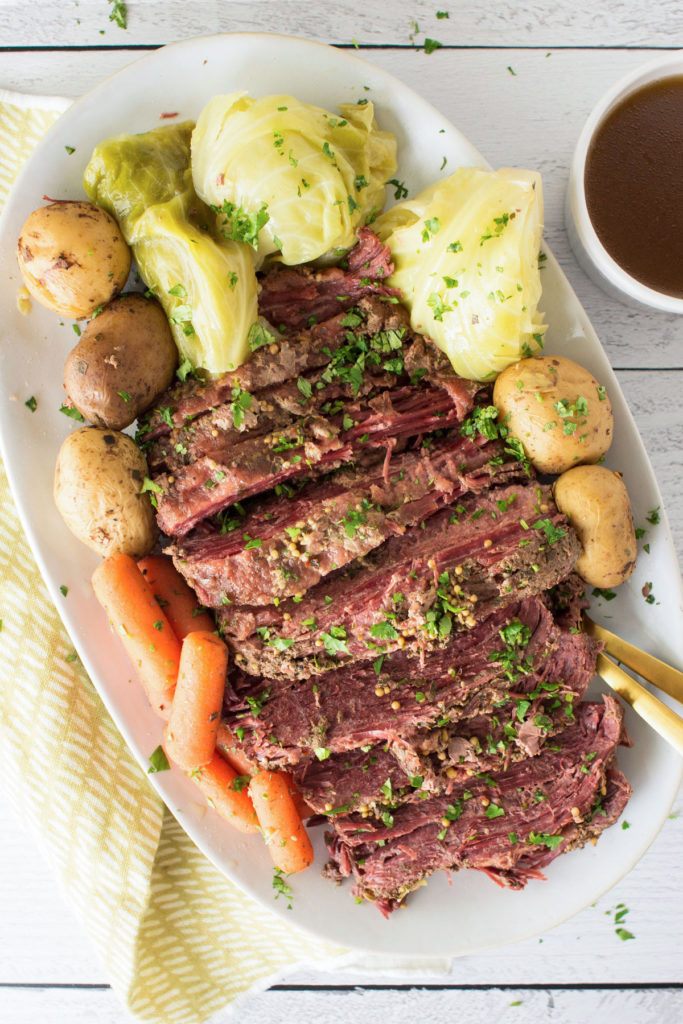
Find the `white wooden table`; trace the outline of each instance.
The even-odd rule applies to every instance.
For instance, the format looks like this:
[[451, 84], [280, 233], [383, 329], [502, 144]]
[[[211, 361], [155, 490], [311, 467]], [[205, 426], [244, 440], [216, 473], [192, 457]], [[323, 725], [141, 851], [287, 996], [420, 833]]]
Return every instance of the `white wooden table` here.
[[[152, 47], [212, 31], [258, 30], [295, 34], [347, 47], [358, 45], [364, 57], [396, 74], [439, 107], [495, 165], [529, 166], [543, 172], [546, 198], [546, 236], [594, 323], [631, 404], [661, 486], [680, 557], [683, 551], [683, 318], [633, 311], [604, 296], [581, 272], [568, 246], [562, 212], [569, 160], [582, 123], [602, 92], [615, 80], [662, 50], [683, 46], [683, 8], [678, 0], [603, 0], [598, 14], [588, 2], [537, 0], [529, 9], [509, 2], [398, 0], [377, 6], [361, 0], [339, 4], [301, 0], [130, 0], [125, 31], [109, 21], [106, 0], [48, 3], [43, 0], [0, 0], [0, 88], [76, 96]], [[413, 1021], [482, 1020], [570, 1022], [592, 1018], [608, 1024], [645, 1024], [683, 1020], [682, 866], [683, 802], [679, 797], [678, 810], [637, 867], [602, 900], [545, 936], [494, 953], [456, 960], [448, 976], [398, 978], [296, 972], [285, 983], [249, 999], [237, 1014], [244, 1023], [271, 1022]], [[5, 797], [0, 794], [0, 1023], [29, 1024], [119, 1024], [126, 1018], [92, 950], [42, 862], [34, 840], [12, 816]], [[626, 905], [633, 942], [617, 939], [611, 914], [618, 903]], [[429, 36], [444, 45], [431, 55], [414, 47]], [[450, 15], [437, 20], [437, 6]]]

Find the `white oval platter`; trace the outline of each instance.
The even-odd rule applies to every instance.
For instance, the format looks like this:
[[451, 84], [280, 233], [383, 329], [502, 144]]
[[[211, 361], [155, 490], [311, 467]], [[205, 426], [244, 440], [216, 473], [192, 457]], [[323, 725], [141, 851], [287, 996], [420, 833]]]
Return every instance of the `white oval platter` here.
[[[194, 119], [213, 94], [243, 89], [255, 95], [289, 93], [332, 110], [341, 102], [372, 99], [380, 126], [397, 135], [399, 171], [411, 194], [460, 165], [487, 165], [484, 159], [444, 117], [399, 80], [351, 53], [289, 37], [261, 34], [232, 34], [193, 39], [155, 51], [111, 77], [74, 104], [43, 139], [24, 168], [0, 223], [0, 298], [4, 314], [0, 331], [0, 427], [3, 454], [21, 519], [46, 583], [75, 645], [104, 702], [144, 771], [161, 737], [161, 725], [148, 706], [126, 658], [94, 598], [89, 581], [98, 559], [67, 531], [55, 509], [52, 496], [53, 472], [59, 445], [76, 424], [61, 414], [63, 364], [76, 339], [70, 325], [36, 304], [28, 318], [17, 311], [16, 241], [25, 217], [47, 195], [53, 198], [83, 198], [81, 176], [93, 146], [111, 134], [149, 130], [167, 113]], [[272, 863], [260, 836], [244, 838], [209, 809], [198, 814], [199, 797], [194, 785], [175, 769], [148, 777], [188, 833], [214, 864], [243, 890], [292, 923], [346, 947], [396, 954], [461, 955], [498, 947], [545, 931], [594, 901], [637, 862], [660, 829], [681, 781], [681, 759], [629, 711], [626, 720], [635, 745], [618, 756], [635, 792], [626, 812], [630, 828], [613, 827], [596, 844], [557, 859], [547, 870], [547, 882], [533, 882], [522, 892], [503, 891], [478, 872], [439, 873], [387, 922], [371, 905], [356, 905], [346, 884], [338, 888], [319, 876], [326, 857], [320, 828], [315, 830], [316, 865], [291, 881], [294, 897], [292, 910], [273, 898]], [[662, 501], [642, 442], [598, 339], [562, 271], [550, 254], [543, 272], [543, 308], [550, 324], [545, 350], [565, 354], [588, 367], [607, 387], [616, 416], [615, 440], [606, 464], [623, 472], [638, 525]], [[598, 602], [593, 615], [641, 646], [674, 663], [683, 664], [682, 588], [670, 532], [663, 515], [661, 524], [649, 530], [650, 551], [614, 602]], [[656, 604], [646, 604], [640, 591], [646, 580], [653, 580]], [[39, 405], [33, 415], [23, 404], [33, 394]]]

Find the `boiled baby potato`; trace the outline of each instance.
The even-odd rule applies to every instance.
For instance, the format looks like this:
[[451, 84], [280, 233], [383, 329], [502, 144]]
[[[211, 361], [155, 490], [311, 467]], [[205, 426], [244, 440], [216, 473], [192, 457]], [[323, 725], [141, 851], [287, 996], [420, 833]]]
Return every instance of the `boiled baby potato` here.
[[90, 322], [66, 361], [64, 377], [64, 385], [69, 401], [90, 423], [119, 430], [128, 426], [141, 414], [151, 407], [173, 380], [178, 358], [177, 351], [165, 313], [158, 303], [139, 294], [128, 294], [115, 300]]
[[55, 503], [66, 524], [76, 537], [104, 557], [118, 553], [126, 554], [138, 559], [150, 553], [156, 541], [158, 533], [152, 507], [147, 494], [141, 492], [148, 471], [146, 459], [130, 437], [118, 432], [94, 427], [84, 427], [69, 435], [61, 446], [55, 471], [54, 490]]
[[559, 474], [578, 464], [597, 462], [610, 447], [613, 431], [613, 419], [611, 405], [604, 389], [586, 369], [569, 359], [559, 356], [541, 356], [522, 360], [506, 368], [497, 378], [494, 388], [493, 400], [510, 434], [521, 441], [531, 463], [542, 473]]
[[568, 518], [580, 539], [583, 549], [575, 569], [588, 584], [599, 588], [609, 588], [623, 583], [631, 574], [635, 566], [637, 547], [634, 527], [628, 494], [620, 474], [599, 466], [587, 465], [573, 468], [562, 474], [554, 483], [553, 492], [557, 506]]
[[24, 224], [19, 240], [17, 258], [24, 283], [32, 295], [41, 303], [61, 315], [77, 319], [88, 317], [118, 294], [124, 285], [130, 271], [131, 255], [115, 220], [104, 209], [85, 201], [57, 201], [33, 211]]

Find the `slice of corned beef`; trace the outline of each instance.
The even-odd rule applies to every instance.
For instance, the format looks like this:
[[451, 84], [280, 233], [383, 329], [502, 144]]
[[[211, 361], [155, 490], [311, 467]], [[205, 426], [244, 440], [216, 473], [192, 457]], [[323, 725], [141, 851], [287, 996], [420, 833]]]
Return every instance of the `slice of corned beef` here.
[[[318, 390], [331, 384], [350, 383], [353, 395], [363, 392], [363, 379], [382, 372], [389, 375], [389, 383], [433, 381], [434, 386], [446, 390], [463, 419], [471, 408], [474, 395], [481, 391], [483, 385], [457, 377], [445, 356], [433, 344], [411, 330], [407, 311], [403, 306], [384, 303], [374, 295], [360, 300], [353, 310], [345, 312], [296, 335], [274, 336], [267, 345], [258, 349], [245, 364], [215, 380], [208, 381], [191, 378], [171, 388], [159, 400], [158, 405], [140, 426], [139, 438], [145, 446], [174, 430], [190, 427], [194, 420], [214, 410], [222, 409], [216, 431], [237, 429], [240, 434], [259, 429], [258, 416], [248, 414], [261, 408], [260, 392], [266, 390], [272, 397], [278, 384], [303, 382], [297, 398], [305, 400], [309, 386]], [[172, 445], [187, 443], [187, 430], [172, 438]], [[237, 423], [233, 412], [238, 408]]]
[[296, 765], [292, 772], [295, 783], [307, 804], [317, 813], [332, 816], [357, 811], [365, 814], [391, 801], [404, 802], [429, 796], [428, 791], [420, 789], [423, 781], [417, 778], [410, 779], [395, 758], [382, 746], [367, 746], [335, 755], [328, 755], [324, 748], [319, 748], [319, 755]]
[[484, 772], [505, 771], [515, 762], [540, 754], [545, 747], [556, 745], [555, 738], [575, 718], [575, 710], [589, 680], [578, 678], [549, 684], [550, 693], [539, 685], [532, 692], [518, 691], [517, 697], [495, 702], [489, 713], [453, 722], [443, 715], [437, 728], [415, 730], [397, 735], [385, 743], [334, 753], [323, 747], [316, 748], [317, 753], [293, 767], [293, 773], [296, 783], [308, 805], [319, 814], [360, 812], [365, 815], [371, 812], [380, 817], [388, 809], [437, 794], [450, 794], [456, 785]]
[[391, 538], [360, 561], [330, 576], [309, 591], [303, 603], [290, 598], [277, 607], [227, 606], [218, 611], [220, 627], [229, 643], [238, 666], [251, 675], [305, 677], [347, 662], [377, 658], [407, 645], [422, 651], [445, 645], [451, 633], [468, 630], [497, 607], [526, 596], [539, 594], [569, 574], [581, 550], [578, 539], [553, 503], [549, 488], [529, 484], [494, 488], [479, 495], [466, 497], [432, 516], [428, 523], [408, 528], [402, 536]]
[[604, 704], [584, 703], [577, 710], [576, 722], [557, 737], [558, 750], [546, 748], [539, 756], [519, 762], [505, 772], [472, 777], [466, 784], [457, 784], [449, 795], [406, 804], [375, 819], [356, 814], [329, 816], [333, 831], [327, 837], [331, 860], [329, 872], [333, 877], [355, 876], [354, 893], [377, 904], [384, 914], [392, 910], [434, 870], [468, 868], [480, 869], [502, 885], [520, 889], [557, 856], [596, 837], [620, 815], [631, 791], [624, 777], [612, 768], [615, 751], [622, 736], [622, 710], [614, 698], [604, 697]]
[[200, 458], [177, 474], [158, 474], [154, 478], [158, 525], [169, 536], [183, 536], [199, 522], [236, 502], [269, 490], [284, 482], [322, 474], [351, 461], [361, 461], [369, 454], [376, 459], [383, 457], [388, 468], [392, 449], [398, 441], [460, 422], [460, 412], [446, 391], [425, 386], [406, 385], [368, 399], [362, 398], [346, 403], [342, 409], [327, 416], [305, 415], [296, 423], [262, 437], [248, 438], [233, 448], [225, 459], [219, 462], [208, 456]]
[[[395, 385], [397, 377], [381, 370], [378, 372], [366, 372], [360, 382], [333, 381], [318, 389], [322, 371], [318, 371], [253, 392], [248, 399], [248, 408], [244, 408], [244, 394], [224, 403], [159, 437], [146, 446], [146, 454], [153, 478], [163, 472], [179, 476], [197, 459], [210, 458], [218, 463], [230, 459], [238, 445], [291, 426], [305, 416], [324, 416], [340, 411], [355, 399], [372, 396]], [[238, 407], [237, 420], [239, 426], [235, 426], [235, 411]]]
[[[505, 742], [487, 755], [489, 764], [504, 765], [512, 752], [537, 752], [563, 717], [570, 722], [574, 702], [582, 696], [594, 673], [595, 659], [600, 646], [584, 634], [571, 634], [558, 630], [542, 600], [533, 597], [497, 611], [469, 632], [455, 635], [449, 645], [433, 651], [422, 660], [403, 650], [388, 657], [335, 670], [320, 677], [288, 683], [281, 678], [235, 680], [226, 692], [225, 720], [233, 732], [239, 727], [245, 754], [268, 768], [295, 764], [319, 751], [334, 754], [378, 744], [387, 745], [410, 776], [423, 775], [430, 786], [438, 788], [445, 780], [438, 780], [439, 751], [444, 752], [443, 767], [451, 780], [477, 763], [476, 743], [468, 750], [456, 743], [451, 748], [449, 728], [456, 722], [496, 713]], [[430, 743], [429, 729], [436, 729], [436, 743]]]
[[263, 605], [304, 593], [331, 572], [368, 553], [390, 537], [423, 520], [464, 493], [481, 491], [492, 484], [523, 479], [524, 469], [519, 462], [506, 456], [502, 442], [460, 437], [456, 432], [436, 439], [429, 445], [391, 457], [388, 476], [382, 466], [342, 470], [330, 479], [315, 482], [290, 497], [282, 495], [263, 500], [244, 517], [236, 512], [220, 524], [205, 524], [169, 548], [176, 565], [197, 592], [202, 603], [215, 608], [227, 602]]
[[356, 304], [364, 295], [375, 294], [385, 297], [398, 297], [401, 292], [386, 285], [385, 279], [394, 272], [389, 248], [383, 244], [370, 228], [364, 227], [358, 231], [358, 242], [349, 252], [342, 266], [331, 267], [322, 270], [307, 266], [286, 267], [278, 265], [262, 277], [258, 302], [260, 313], [276, 328], [299, 329], [334, 317], [340, 309], [345, 310]]

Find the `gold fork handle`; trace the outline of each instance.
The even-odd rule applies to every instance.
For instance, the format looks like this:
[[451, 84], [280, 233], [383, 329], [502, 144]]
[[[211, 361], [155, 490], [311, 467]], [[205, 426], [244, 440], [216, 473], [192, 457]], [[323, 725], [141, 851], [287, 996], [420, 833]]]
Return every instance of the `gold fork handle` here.
[[683, 673], [655, 657], [641, 650], [605, 628], [594, 623], [591, 619], [584, 615], [584, 628], [591, 636], [604, 642], [607, 652], [615, 658], [636, 672], [659, 689], [683, 703]]
[[633, 679], [609, 658], [600, 652], [597, 659], [596, 671], [608, 684], [617, 693], [633, 708], [636, 713], [683, 756], [683, 720], [674, 712], [659, 700], [644, 687]]

